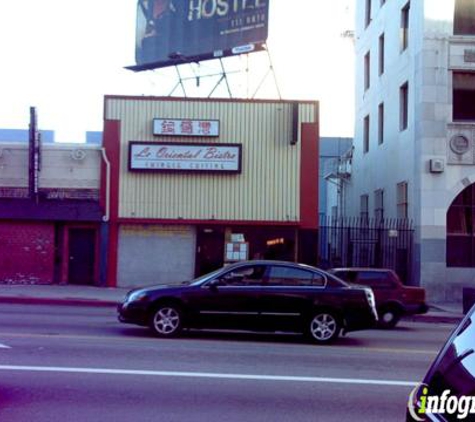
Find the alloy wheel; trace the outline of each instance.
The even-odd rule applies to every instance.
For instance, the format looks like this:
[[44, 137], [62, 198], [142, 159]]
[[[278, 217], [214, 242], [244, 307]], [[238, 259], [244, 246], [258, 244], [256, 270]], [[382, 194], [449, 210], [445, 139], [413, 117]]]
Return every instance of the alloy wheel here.
[[178, 309], [174, 307], [170, 306], [165, 306], [159, 308], [155, 313], [153, 317], [152, 324], [152, 328], [156, 334], [163, 337], [167, 337], [175, 335], [180, 331], [181, 327], [181, 315]]
[[310, 333], [313, 339], [318, 342], [323, 343], [328, 342], [334, 339], [339, 333], [339, 324], [336, 318], [332, 314], [328, 313], [319, 313], [314, 316], [310, 323]]

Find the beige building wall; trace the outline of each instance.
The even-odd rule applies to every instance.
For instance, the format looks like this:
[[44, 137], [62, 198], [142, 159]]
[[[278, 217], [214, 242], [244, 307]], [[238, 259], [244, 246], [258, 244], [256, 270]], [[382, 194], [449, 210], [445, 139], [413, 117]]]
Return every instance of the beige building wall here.
[[[101, 153], [100, 147], [80, 144], [47, 144], [41, 146], [41, 170], [39, 174], [39, 188], [93, 189], [98, 190], [100, 186], [100, 175]], [[0, 148], [0, 187], [9, 188], [28, 188], [29, 159], [29, 148], [28, 143], [1, 143]]]
[[[105, 120], [120, 120], [120, 153], [119, 218], [139, 218], [252, 221], [296, 222], [300, 219], [300, 129], [297, 143], [292, 145], [293, 102], [274, 101], [196, 100], [137, 98], [106, 97], [105, 108]], [[238, 174], [174, 173], [152, 172], [137, 173], [128, 171], [128, 146], [131, 141], [183, 142], [196, 143], [223, 143], [242, 144], [242, 172]], [[153, 136], [153, 118], [220, 120], [220, 137], [201, 138]], [[298, 105], [298, 129], [301, 123], [317, 123], [318, 102], [303, 102]]]

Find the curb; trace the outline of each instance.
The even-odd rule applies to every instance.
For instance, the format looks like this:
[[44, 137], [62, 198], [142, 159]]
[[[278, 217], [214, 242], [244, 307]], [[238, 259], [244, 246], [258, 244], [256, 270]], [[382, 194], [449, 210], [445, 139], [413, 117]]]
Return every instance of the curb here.
[[464, 316], [462, 315], [455, 315], [451, 314], [443, 315], [436, 315], [425, 314], [421, 315], [406, 316], [401, 319], [412, 322], [433, 323], [438, 323], [453, 324], [455, 325], [461, 322]]
[[119, 303], [118, 301], [91, 299], [67, 298], [48, 298], [26, 297], [0, 297], [0, 303], [7, 304], [53, 305], [68, 306], [98, 307], [117, 307]]

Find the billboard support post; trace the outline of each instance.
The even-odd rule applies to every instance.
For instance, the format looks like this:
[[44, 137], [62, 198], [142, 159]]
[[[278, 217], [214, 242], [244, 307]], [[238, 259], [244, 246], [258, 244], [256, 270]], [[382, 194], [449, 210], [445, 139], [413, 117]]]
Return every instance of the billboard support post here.
[[210, 98], [219, 86], [223, 80], [226, 82], [227, 91], [228, 91], [229, 98], [233, 98], [232, 94], [227, 77], [227, 75], [222, 59], [220, 58], [221, 74], [220, 78], [208, 96], [208, 98]]
[[276, 76], [271, 57], [269, 50], [266, 48], [269, 64], [269, 67], [266, 73], [258, 85], [252, 97], [254, 99], [264, 83], [271, 72], [273, 77], [273, 78], [276, 89], [277, 90], [278, 98], [280, 101], [282, 99]]
[[178, 76], [178, 80], [177, 82], [170, 93], [169, 96], [173, 95], [173, 94], [178, 87], [180, 85], [183, 92], [184, 97], [186, 98], [187, 96], [183, 81], [184, 80], [181, 75], [178, 64], [177, 66], [176, 64], [175, 67]]

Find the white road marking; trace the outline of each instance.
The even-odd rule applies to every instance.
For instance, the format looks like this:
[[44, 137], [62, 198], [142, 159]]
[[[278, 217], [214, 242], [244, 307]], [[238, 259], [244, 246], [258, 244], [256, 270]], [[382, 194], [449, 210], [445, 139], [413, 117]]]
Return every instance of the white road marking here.
[[8, 349], [12, 348], [11, 347], [4, 344], [1, 344], [0, 342], [0, 348]]
[[187, 372], [165, 371], [115, 369], [97, 368], [57, 367], [30, 366], [0, 365], [0, 371], [48, 372], [65, 373], [90, 374], [115, 375], [135, 375], [146, 376], [169, 377], [200, 378], [216, 379], [239, 380], [276, 381], [299, 382], [324, 383], [356, 384], [361, 385], [395, 386], [408, 387], [413, 387], [419, 383], [412, 381], [382, 380], [368, 379], [342, 378], [293, 376], [277, 375], [234, 374], [197, 372]]

